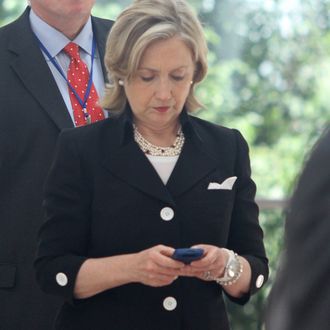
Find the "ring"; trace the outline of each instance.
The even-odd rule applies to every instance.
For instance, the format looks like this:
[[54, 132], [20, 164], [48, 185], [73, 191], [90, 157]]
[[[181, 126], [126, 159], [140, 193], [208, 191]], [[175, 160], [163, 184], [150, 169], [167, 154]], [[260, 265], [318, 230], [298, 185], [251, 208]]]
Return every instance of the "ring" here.
[[206, 271], [204, 274], [205, 281], [206, 280], [211, 280], [212, 279], [211, 272], [210, 271]]

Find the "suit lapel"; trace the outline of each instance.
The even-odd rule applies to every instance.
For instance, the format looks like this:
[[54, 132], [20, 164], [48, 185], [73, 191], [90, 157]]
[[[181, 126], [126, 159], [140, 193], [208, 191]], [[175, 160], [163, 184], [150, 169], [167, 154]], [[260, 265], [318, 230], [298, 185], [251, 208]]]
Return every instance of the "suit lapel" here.
[[16, 26], [17, 31], [14, 32], [14, 35], [8, 48], [12, 55], [12, 60], [10, 64], [13, 69], [26, 88], [38, 102], [42, 108], [50, 117], [58, 127], [60, 129], [74, 127], [65, 104], [50, 70], [38, 45], [30, 26], [29, 19], [29, 8], [24, 13], [18, 20]]
[[171, 205], [174, 205], [174, 202], [166, 187], [149, 161], [137, 145], [132, 137], [128, 139], [124, 144], [114, 140], [123, 134], [116, 134], [118, 126], [116, 128], [112, 126], [110, 129], [112, 131], [105, 140], [110, 142], [111, 140], [110, 147], [106, 148], [106, 153], [105, 160], [103, 164], [112, 174], [139, 190], [151, 196]]
[[[129, 184], [149, 195], [159, 199], [174, 206], [174, 201], [176, 197], [192, 188], [198, 182], [218, 167], [220, 158], [225, 159], [225, 155], [216, 155], [213, 150], [209, 148], [206, 135], [196, 129], [194, 132], [185, 132], [186, 140], [181, 154], [166, 186], [162, 182], [157, 173], [147, 158], [139, 148], [132, 137], [132, 132], [128, 136], [129, 131], [125, 131], [125, 119], [112, 119], [112, 121], [119, 121], [119, 123], [114, 123], [108, 129], [107, 136], [102, 140], [106, 141], [104, 166], [114, 175]], [[126, 142], [123, 142], [126, 134]]]
[[105, 47], [106, 43], [106, 39], [111, 27], [109, 20], [105, 20], [98, 18], [92, 16], [92, 22], [93, 30], [96, 40], [98, 50], [101, 62], [104, 79], [105, 83], [106, 82], [108, 81], [106, 70], [104, 63]]
[[181, 154], [169, 180], [167, 184], [167, 188], [173, 197], [177, 197], [190, 189], [199, 181], [218, 166], [218, 162], [211, 156], [206, 152], [201, 141], [197, 141], [197, 139], [186, 139], [186, 141]]

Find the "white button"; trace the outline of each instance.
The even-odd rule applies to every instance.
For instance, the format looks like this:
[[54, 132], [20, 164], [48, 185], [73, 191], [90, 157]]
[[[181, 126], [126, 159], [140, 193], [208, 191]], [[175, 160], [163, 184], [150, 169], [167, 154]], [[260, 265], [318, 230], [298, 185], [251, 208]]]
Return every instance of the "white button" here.
[[177, 306], [177, 302], [175, 298], [173, 297], [168, 297], [164, 299], [163, 303], [163, 307], [168, 311], [173, 311]]
[[161, 218], [165, 221], [169, 221], [173, 219], [174, 215], [174, 212], [172, 208], [168, 207], [164, 207], [161, 211], [160, 214]]
[[56, 276], [56, 281], [58, 284], [58, 285], [62, 286], [66, 286], [68, 282], [68, 280], [67, 276], [63, 273], [58, 273]]
[[257, 278], [256, 283], [256, 287], [259, 288], [263, 285], [264, 281], [264, 277], [263, 275], [259, 275]]

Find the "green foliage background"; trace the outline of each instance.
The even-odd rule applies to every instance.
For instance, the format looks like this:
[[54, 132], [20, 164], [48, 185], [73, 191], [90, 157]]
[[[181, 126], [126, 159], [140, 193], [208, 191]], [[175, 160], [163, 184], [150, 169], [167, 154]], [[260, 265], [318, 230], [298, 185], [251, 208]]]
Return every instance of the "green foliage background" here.
[[[253, 177], [258, 185], [258, 198], [283, 199], [290, 197], [298, 173], [309, 150], [322, 131], [330, 122], [329, 98], [330, 84], [330, 26], [330, 0], [190, 0], [189, 2], [197, 11], [204, 25], [209, 45], [209, 73], [207, 79], [199, 86], [197, 92], [206, 108], [197, 115], [223, 125], [238, 128], [249, 142]], [[261, 210], [260, 220], [265, 234], [265, 243], [271, 267], [271, 277], [264, 289], [252, 298], [250, 303], [243, 307], [235, 306], [228, 302], [232, 328], [236, 330], [255, 330], [262, 329], [262, 316], [267, 296], [273, 281], [283, 241], [283, 210]], [[132, 2], [129, 0], [97, 0], [93, 12], [97, 16], [115, 19], [122, 8]], [[0, 0], [0, 27], [17, 17], [25, 8], [27, 2], [20, 0]]]

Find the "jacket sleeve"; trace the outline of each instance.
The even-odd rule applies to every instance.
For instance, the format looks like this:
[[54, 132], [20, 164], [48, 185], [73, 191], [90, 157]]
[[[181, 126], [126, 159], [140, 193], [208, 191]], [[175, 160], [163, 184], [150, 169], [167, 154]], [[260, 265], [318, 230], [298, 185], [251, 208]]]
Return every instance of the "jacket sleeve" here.
[[236, 160], [235, 171], [237, 178], [236, 197], [232, 215], [232, 219], [230, 228], [229, 239], [227, 247], [247, 259], [251, 267], [252, 274], [249, 293], [238, 299], [237, 298], [229, 297], [233, 301], [240, 304], [244, 304], [249, 300], [250, 296], [258, 291], [268, 279], [268, 263], [263, 242], [263, 232], [259, 224], [258, 218], [259, 210], [255, 200], [256, 186], [251, 177], [251, 171], [248, 146], [241, 134], [236, 130], [234, 130], [236, 141]]
[[37, 280], [42, 290], [48, 293], [61, 296], [65, 299], [73, 302], [73, 291], [77, 274], [82, 264], [87, 258], [87, 247], [89, 236], [89, 226], [90, 216], [89, 212], [90, 200], [90, 195], [84, 177], [78, 151], [73, 138], [73, 130], [67, 130], [60, 135], [57, 145], [54, 160], [45, 184], [44, 204], [45, 214], [45, 222], [40, 229], [38, 238], [39, 242], [35, 266]]

